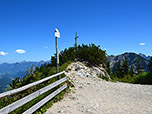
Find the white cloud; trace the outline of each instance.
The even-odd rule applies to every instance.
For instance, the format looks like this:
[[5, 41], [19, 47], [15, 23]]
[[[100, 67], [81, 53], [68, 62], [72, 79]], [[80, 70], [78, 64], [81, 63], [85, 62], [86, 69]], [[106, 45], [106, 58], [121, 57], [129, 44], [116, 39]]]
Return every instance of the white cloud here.
[[0, 56], [4, 56], [8, 55], [8, 52], [6, 52], [0, 51]]
[[141, 46], [146, 45], [146, 43], [140, 43]]
[[107, 50], [105, 47], [103, 50]]
[[48, 46], [43, 47], [46, 48], [48, 48]]
[[26, 51], [21, 49], [17, 49], [16, 52], [17, 53], [22, 54], [26, 53]]

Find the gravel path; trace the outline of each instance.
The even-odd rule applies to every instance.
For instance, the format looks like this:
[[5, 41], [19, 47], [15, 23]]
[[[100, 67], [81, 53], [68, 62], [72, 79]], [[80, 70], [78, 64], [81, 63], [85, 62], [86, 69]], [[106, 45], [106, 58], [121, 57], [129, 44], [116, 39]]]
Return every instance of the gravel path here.
[[69, 94], [65, 95], [64, 99], [59, 102], [55, 103], [50, 109], [49, 108], [45, 114], [152, 114], [152, 86], [150, 85], [139, 85], [123, 83], [115, 83], [103, 81], [97, 78], [88, 78], [76, 77], [74, 83], [75, 81], [75, 86], [71, 91]]

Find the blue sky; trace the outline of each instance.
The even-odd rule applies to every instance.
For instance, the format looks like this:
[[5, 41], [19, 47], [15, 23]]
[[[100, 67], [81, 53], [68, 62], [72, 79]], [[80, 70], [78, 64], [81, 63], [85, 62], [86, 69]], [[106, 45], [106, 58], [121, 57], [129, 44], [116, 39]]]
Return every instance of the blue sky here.
[[51, 55], [55, 54], [55, 45], [54, 30], [57, 26], [61, 34], [61, 38], [58, 39], [58, 46], [60, 51], [64, 49], [74, 45], [75, 32], [78, 32], [79, 37], [78, 42], [80, 44], [88, 44], [93, 43], [101, 46], [101, 49], [107, 49], [107, 54], [112, 55], [110, 54], [117, 55], [126, 52], [131, 52], [142, 53], [148, 55], [152, 55], [152, 0], [0, 0], [0, 63], [7, 62], [17, 62], [25, 60], [28, 61], [32, 61], [49, 60]]

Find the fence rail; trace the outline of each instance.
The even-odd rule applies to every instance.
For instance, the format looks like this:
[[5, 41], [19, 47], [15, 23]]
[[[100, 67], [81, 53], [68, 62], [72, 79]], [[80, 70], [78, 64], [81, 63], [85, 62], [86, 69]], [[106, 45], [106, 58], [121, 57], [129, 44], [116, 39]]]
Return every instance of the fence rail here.
[[[25, 104], [39, 96], [55, 87], [61, 84], [67, 80], [67, 78], [65, 77], [61, 79], [37, 91], [29, 95], [24, 97], [13, 103], [1, 109], [0, 110], [0, 114], [6, 114], [13, 111], [14, 110]], [[67, 88], [67, 84], [64, 84], [63, 86], [59, 88], [55, 91], [43, 99], [39, 102], [23, 113], [24, 114], [30, 114], [34, 112], [43, 105], [51, 99], [62, 91]], [[33, 86], [37, 85], [50, 79], [57, 76], [63, 74], [63, 72], [66, 76], [65, 71], [64, 71], [56, 74], [55, 74], [43, 79], [33, 83], [27, 85], [20, 88], [16, 89], [6, 92], [0, 94], [0, 98], [3, 97], [17, 93], [25, 90]]]
[[0, 94], [0, 98], [3, 97], [17, 93], [25, 90], [31, 87], [39, 84], [46, 81], [59, 75], [65, 73], [65, 71], [62, 71], [62, 72], [55, 74], [40, 80], [35, 82], [22, 87], [20, 87], [20, 88], [9, 91], [5, 92]]

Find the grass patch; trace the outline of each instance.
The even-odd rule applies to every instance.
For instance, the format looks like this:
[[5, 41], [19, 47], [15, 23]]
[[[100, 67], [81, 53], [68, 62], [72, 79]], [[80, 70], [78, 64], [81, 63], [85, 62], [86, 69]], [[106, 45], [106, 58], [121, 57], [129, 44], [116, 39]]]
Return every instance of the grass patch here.
[[152, 85], [152, 73], [145, 73], [137, 75], [135, 80], [134, 83], [137, 84], [145, 84]]
[[101, 74], [100, 74], [99, 78], [103, 79], [104, 80], [109, 81], [109, 78], [108, 77]]
[[152, 85], [152, 74], [150, 73], [143, 73], [133, 76], [127, 75], [129, 76], [124, 76], [123, 78], [119, 78], [114, 76], [111, 76], [113, 81], [125, 82], [126, 83], [140, 84], [145, 84]]

